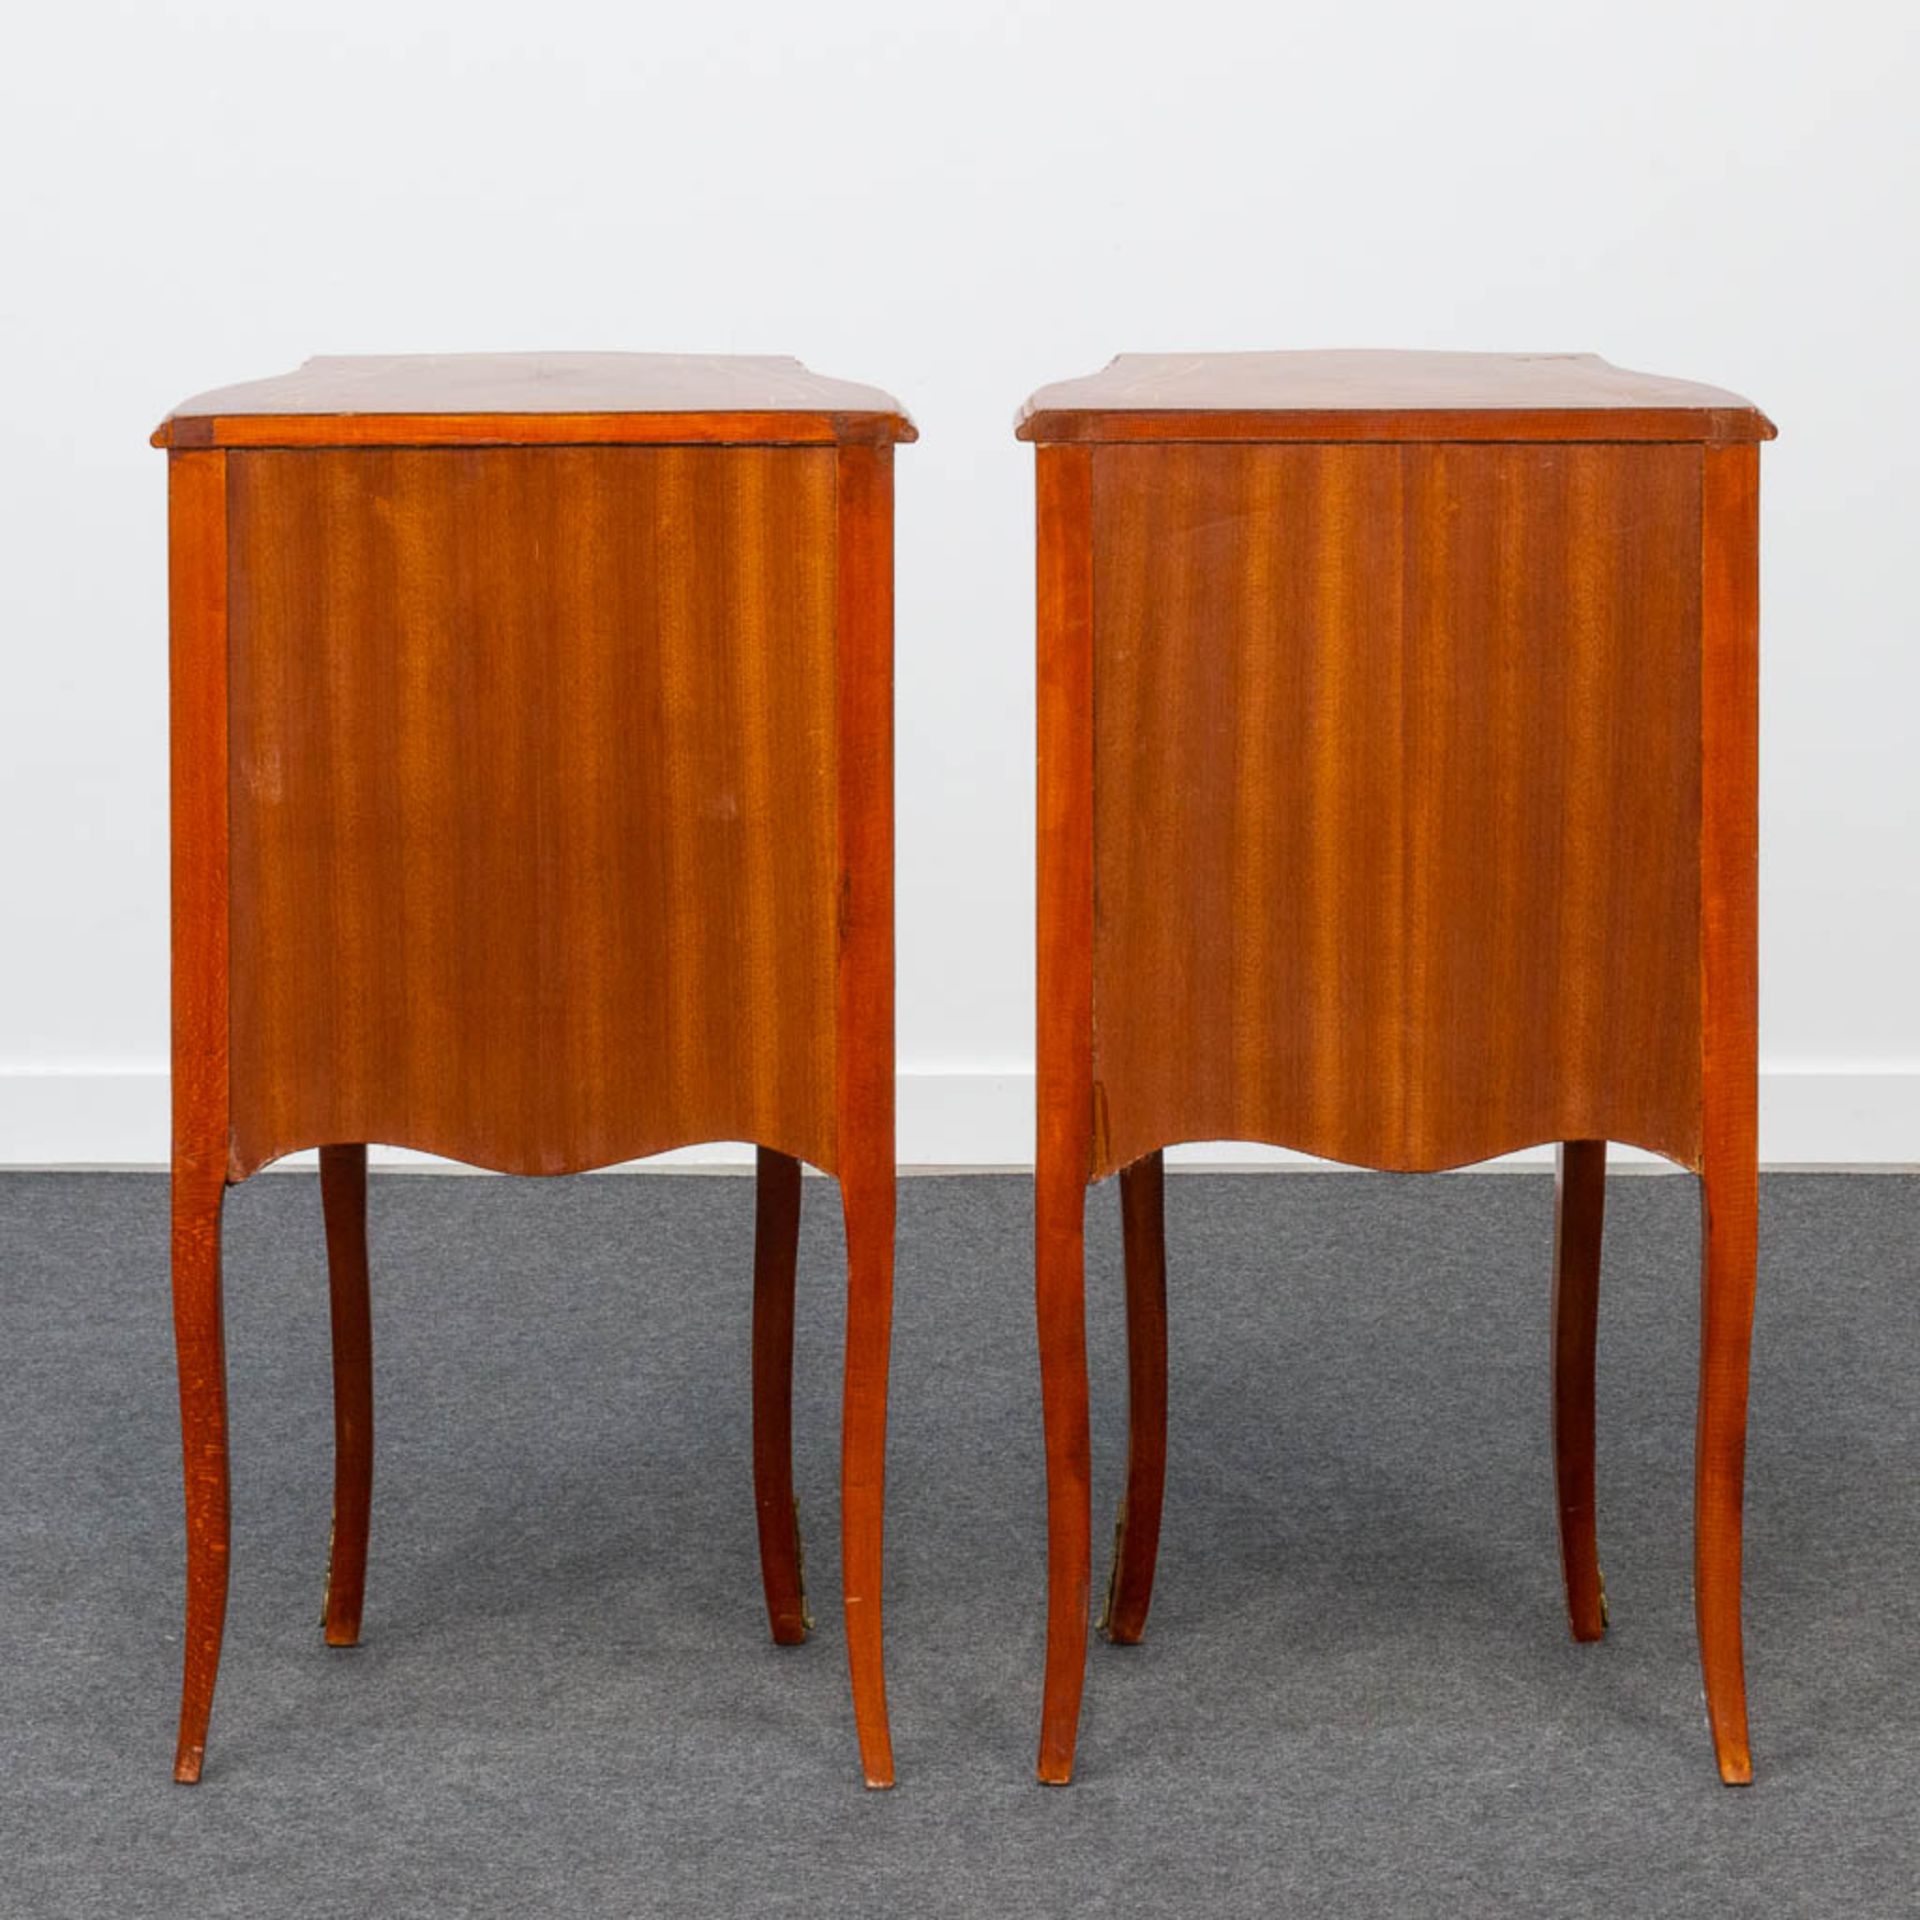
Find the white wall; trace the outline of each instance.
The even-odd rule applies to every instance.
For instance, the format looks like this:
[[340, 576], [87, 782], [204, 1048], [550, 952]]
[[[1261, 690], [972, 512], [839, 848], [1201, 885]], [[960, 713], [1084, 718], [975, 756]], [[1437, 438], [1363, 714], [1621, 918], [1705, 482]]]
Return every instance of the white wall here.
[[165, 1149], [164, 464], [144, 435], [177, 397], [329, 352], [577, 347], [783, 351], [899, 393], [924, 434], [899, 456], [900, 1004], [905, 1159], [1025, 1159], [1031, 1042], [1031, 454], [1008, 431], [1024, 392], [1128, 349], [1345, 345], [1574, 349], [1747, 392], [1783, 429], [1765, 458], [1764, 1149], [1773, 1159], [1920, 1159], [1920, 767], [1920, 634], [1912, 584], [1919, 511], [1919, 55], [1912, 9], [1847, 0], [1629, 0], [1596, 10], [1514, 0], [1153, 6], [858, 0], [652, 7], [629, 0], [326, 0], [326, 5], [74, 1], [13, 14], [0, 62], [0, 323], [7, 430], [0, 485], [0, 1161], [160, 1159]]

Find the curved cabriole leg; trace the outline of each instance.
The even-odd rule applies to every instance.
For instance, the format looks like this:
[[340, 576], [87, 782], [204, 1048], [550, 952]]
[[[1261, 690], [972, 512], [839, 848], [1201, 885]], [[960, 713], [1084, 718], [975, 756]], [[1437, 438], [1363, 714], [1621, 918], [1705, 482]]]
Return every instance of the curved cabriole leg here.
[[1703, 1180], [1703, 1268], [1700, 1379], [1696, 1441], [1695, 1562], [1696, 1616], [1708, 1716], [1721, 1778], [1729, 1785], [1747, 1784], [1752, 1778], [1744, 1672], [1741, 1615], [1743, 1496], [1750, 1344], [1757, 1258], [1757, 1171], [1750, 1159], [1744, 1166], [1710, 1167]]
[[187, 1784], [200, 1779], [223, 1634], [230, 1559], [230, 1506], [220, 1238], [229, 1142], [227, 556], [225, 454], [200, 451], [169, 454], [172, 1076], [171, 1271], [183, 1441], [187, 1558], [183, 1688], [174, 1777]]
[[1597, 1139], [1561, 1142], [1557, 1153], [1555, 1236], [1551, 1312], [1553, 1445], [1563, 1577], [1571, 1632], [1577, 1642], [1601, 1639], [1607, 1625], [1607, 1608], [1597, 1552], [1595, 1472], [1595, 1379], [1599, 1285], [1603, 1234], [1606, 1143]]
[[1036, 1285], [1047, 1473], [1048, 1555], [1048, 1612], [1045, 1675], [1038, 1773], [1043, 1783], [1064, 1784], [1071, 1780], [1085, 1671], [1091, 1547], [1090, 1454], [1084, 1300], [1084, 1180], [1076, 1167], [1058, 1162], [1041, 1170], [1036, 1191]]
[[171, 1267], [183, 1443], [187, 1546], [187, 1583], [182, 1697], [174, 1779], [187, 1784], [200, 1780], [223, 1635], [230, 1565], [230, 1498], [220, 1239], [225, 1183], [222, 1169], [175, 1159], [171, 1195]]
[[1041, 445], [1036, 456], [1037, 717], [1038, 779], [1036, 1105], [1036, 1305], [1047, 1470], [1048, 1606], [1045, 1676], [1037, 1772], [1042, 1782], [1062, 1785], [1071, 1779], [1085, 1672], [1090, 1570], [1090, 1460], [1084, 1288], [1084, 1224], [1087, 1183], [1096, 1166], [1092, 996], [1094, 935], [1092, 451], [1085, 446]]
[[1750, 445], [1709, 449], [1703, 457], [1702, 880], [1702, 1327], [1696, 1448], [1695, 1602], [1706, 1703], [1721, 1779], [1732, 1786], [1752, 1779], [1741, 1634], [1742, 1519], [1749, 1360], [1757, 1260], [1757, 852], [1758, 756], [1757, 559], [1758, 449]]
[[329, 1275], [334, 1393], [335, 1484], [323, 1630], [328, 1646], [354, 1646], [359, 1640], [367, 1560], [373, 1463], [373, 1394], [369, 1260], [367, 1230], [367, 1151], [364, 1144], [323, 1146], [320, 1150], [320, 1178]]
[[882, 1592], [885, 1455], [895, 1218], [892, 625], [892, 448], [848, 444], [836, 453], [839, 785], [840, 949], [836, 990], [836, 1153], [846, 1227], [848, 1283], [842, 1438], [843, 1584], [851, 1684], [864, 1777], [869, 1787], [889, 1788], [895, 1780], [883, 1670]]
[[894, 1169], [875, 1155], [870, 1166], [840, 1173], [848, 1255], [848, 1292], [842, 1446], [843, 1584], [850, 1672], [856, 1723], [865, 1780], [870, 1787], [891, 1787], [894, 1775], [883, 1664], [882, 1595], [885, 1456], [895, 1218]]
[[1157, 1151], [1120, 1171], [1129, 1361], [1129, 1428], [1127, 1470], [1116, 1530], [1113, 1570], [1102, 1631], [1115, 1643], [1134, 1644], [1141, 1640], [1151, 1599], [1163, 1505], [1167, 1438], [1167, 1333], [1163, 1155]]
[[781, 1645], [802, 1643], [812, 1623], [805, 1599], [801, 1540], [792, 1471], [791, 1426], [795, 1291], [801, 1195], [801, 1166], [794, 1157], [760, 1147], [756, 1156], [756, 1204], [752, 1324], [753, 1470], [763, 1584], [772, 1638]]

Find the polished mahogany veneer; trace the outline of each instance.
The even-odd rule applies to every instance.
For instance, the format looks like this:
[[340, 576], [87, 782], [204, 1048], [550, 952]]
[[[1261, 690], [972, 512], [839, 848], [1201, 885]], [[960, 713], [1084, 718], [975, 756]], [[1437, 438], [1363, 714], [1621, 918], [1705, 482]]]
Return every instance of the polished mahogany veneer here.
[[372, 1478], [365, 1144], [397, 1143], [517, 1174], [561, 1174], [716, 1138], [760, 1148], [753, 1334], [755, 1483], [769, 1619], [776, 1639], [800, 1639], [807, 1625], [792, 1488], [789, 1411], [800, 1161], [839, 1177], [848, 1221], [849, 1301], [843, 1472], [847, 1630], [863, 1766], [873, 1785], [893, 1777], [880, 1654], [881, 1514], [893, 1229], [891, 459], [914, 430], [890, 397], [777, 360], [598, 354], [316, 360], [295, 373], [185, 402], [154, 437], [171, 451], [175, 1032], [174, 1278], [188, 1485], [189, 1625], [177, 1776], [198, 1778], [221, 1640], [228, 1557], [228, 1472], [218, 1236], [224, 1189], [292, 1150], [320, 1147], [334, 1321], [337, 1462], [325, 1637], [350, 1644], [358, 1635]]
[[154, 445], [180, 449], [200, 447], [522, 444], [890, 445], [917, 437], [893, 397], [873, 387], [821, 377], [790, 357], [604, 353], [318, 356], [287, 374], [214, 390], [180, 403], [153, 435]]
[[1120, 1172], [1127, 1257], [1133, 1427], [1106, 1629], [1117, 1641], [1139, 1638], [1151, 1589], [1165, 1459], [1165, 1283], [1160, 1150], [1187, 1139], [1249, 1139], [1382, 1169], [1438, 1170], [1548, 1140], [1562, 1145], [1554, 1304], [1554, 1432], [1567, 1597], [1576, 1635], [1597, 1637], [1604, 1615], [1594, 1537], [1592, 1369], [1606, 1140], [1641, 1145], [1703, 1175], [1705, 1221], [1696, 1588], [1710, 1719], [1724, 1778], [1749, 1777], [1739, 1618], [1741, 1476], [1754, 1259], [1757, 445], [1773, 427], [1736, 394], [1617, 369], [1591, 356], [1337, 352], [1134, 356], [1034, 395], [1016, 430], [1037, 445], [1040, 733], [1038, 1299], [1047, 1420], [1052, 1575], [1041, 1776], [1069, 1777], [1082, 1683], [1090, 1556], [1082, 1231], [1087, 1183]]
[[1744, 398], [1720, 388], [1617, 368], [1596, 355], [1331, 350], [1319, 351], [1120, 355], [1097, 374], [1041, 388], [1024, 404], [1015, 426], [1019, 438], [1045, 444], [1144, 441], [1470, 442], [1543, 441], [1709, 444], [1750, 443], [1774, 437], [1772, 425]]

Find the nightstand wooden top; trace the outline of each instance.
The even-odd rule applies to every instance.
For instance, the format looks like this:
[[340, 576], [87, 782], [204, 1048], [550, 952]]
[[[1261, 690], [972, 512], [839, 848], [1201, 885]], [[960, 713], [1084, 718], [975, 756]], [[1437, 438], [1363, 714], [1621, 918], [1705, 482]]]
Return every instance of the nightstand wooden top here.
[[1065, 442], [1158, 440], [1335, 441], [1523, 440], [1748, 442], [1774, 438], [1775, 428], [1748, 400], [1722, 389], [1618, 368], [1593, 354], [1518, 354], [1344, 350], [1337, 351], [1119, 355], [1100, 373], [1043, 387], [1029, 399], [1015, 422], [1017, 437], [1032, 441]]
[[203, 393], [176, 406], [152, 437], [155, 445], [178, 449], [196, 447], [509, 444], [821, 444], [912, 441], [916, 432], [897, 400], [876, 388], [818, 376], [790, 357], [643, 353], [522, 353], [319, 357], [284, 375]]

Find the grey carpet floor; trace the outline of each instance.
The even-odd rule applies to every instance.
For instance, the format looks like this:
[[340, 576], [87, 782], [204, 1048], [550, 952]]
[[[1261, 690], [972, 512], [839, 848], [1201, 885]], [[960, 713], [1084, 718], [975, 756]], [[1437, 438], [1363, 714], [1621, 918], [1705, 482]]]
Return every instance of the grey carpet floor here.
[[[1043, 1482], [1029, 1290], [1030, 1189], [1012, 1177], [902, 1183], [887, 1599], [898, 1790], [859, 1787], [838, 1624], [835, 1450], [841, 1244], [834, 1188], [806, 1183], [796, 1438], [817, 1632], [800, 1650], [768, 1644], [760, 1608], [747, 1446], [750, 1187], [731, 1178], [375, 1179], [379, 1462], [364, 1646], [329, 1652], [317, 1634], [331, 1477], [325, 1297], [316, 1183], [287, 1173], [241, 1188], [227, 1211], [236, 1546], [227, 1646], [203, 1786], [169, 1783], [183, 1574], [161, 1179], [140, 1175], [0, 1176], [0, 1913], [20, 1916], [809, 1915], [1910, 1915], [1920, 1910], [1920, 1182], [1899, 1176], [1768, 1178], [1750, 1465], [1748, 1611], [1757, 1786], [1729, 1792], [1714, 1777], [1693, 1656], [1688, 1547], [1697, 1203], [1690, 1180], [1623, 1176], [1611, 1183], [1601, 1362], [1601, 1518], [1614, 1629], [1601, 1646], [1570, 1644], [1558, 1600], [1544, 1370], [1552, 1186], [1545, 1176], [1187, 1175], [1169, 1183], [1174, 1431], [1160, 1580], [1145, 1646], [1093, 1646], [1076, 1785], [1032, 1783], [1043, 1622]], [[1111, 1515], [1125, 1415], [1115, 1202], [1093, 1194], [1090, 1292], [1099, 1512]]]

